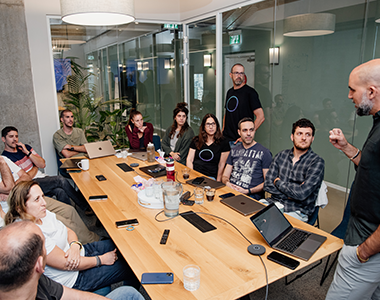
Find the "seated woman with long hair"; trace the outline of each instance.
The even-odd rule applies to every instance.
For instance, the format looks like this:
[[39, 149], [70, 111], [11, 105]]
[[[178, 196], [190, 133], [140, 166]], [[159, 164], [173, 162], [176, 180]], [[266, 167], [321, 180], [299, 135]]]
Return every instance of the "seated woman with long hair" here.
[[191, 142], [186, 165], [190, 168], [195, 170], [203, 174], [214, 178], [218, 181], [221, 181], [223, 172], [230, 150], [229, 142], [223, 138], [219, 123], [215, 115], [211, 114], [206, 114], [203, 119], [199, 131], [199, 135], [193, 138], [192, 142]]
[[130, 144], [130, 149], [137, 149], [146, 150], [148, 143], [153, 141], [153, 131], [154, 131], [152, 123], [146, 123], [143, 121], [143, 117], [141, 113], [135, 109], [132, 109], [130, 113], [129, 119], [127, 124], [125, 128]]
[[176, 107], [173, 111], [173, 124], [167, 129], [164, 137], [162, 140], [162, 148], [165, 152], [165, 156], [171, 156], [175, 160], [185, 165], [191, 141], [194, 136], [194, 132], [188, 123], [188, 114], [187, 103], [178, 103]]
[[11, 191], [8, 198], [9, 210], [5, 217], [5, 223], [9, 224], [18, 220], [30, 220], [36, 223], [40, 228], [45, 237], [46, 259], [45, 275], [59, 283], [67, 287], [85, 291], [93, 291], [124, 280], [129, 285], [133, 286], [138, 289], [140, 285], [138, 280], [129, 266], [121, 256], [119, 260], [116, 247], [111, 240], [106, 240], [90, 243], [83, 246], [78, 242], [77, 234], [56, 219], [56, 215], [46, 210], [46, 204], [43, 193], [37, 182], [33, 181], [24, 181], [17, 184]]

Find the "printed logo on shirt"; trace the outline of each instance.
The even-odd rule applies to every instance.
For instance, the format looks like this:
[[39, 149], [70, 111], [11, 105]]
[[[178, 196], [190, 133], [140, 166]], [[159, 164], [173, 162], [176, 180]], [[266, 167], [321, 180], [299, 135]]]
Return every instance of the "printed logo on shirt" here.
[[226, 107], [227, 111], [231, 113], [235, 111], [237, 109], [239, 102], [238, 98], [236, 96], [232, 96], [227, 100]]
[[203, 161], [207, 162], [212, 160], [214, 157], [214, 153], [209, 149], [203, 149], [199, 154], [199, 158]]

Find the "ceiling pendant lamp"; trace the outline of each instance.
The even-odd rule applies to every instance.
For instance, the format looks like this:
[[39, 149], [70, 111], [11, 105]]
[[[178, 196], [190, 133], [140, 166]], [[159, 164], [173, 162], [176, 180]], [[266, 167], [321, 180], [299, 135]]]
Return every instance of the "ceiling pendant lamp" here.
[[334, 33], [335, 29], [335, 15], [328, 13], [309, 13], [289, 17], [284, 20], [284, 31], [283, 35], [290, 37], [302, 37], [319, 36]]
[[129, 23], [135, 20], [134, 13], [134, 0], [61, 0], [61, 10], [62, 20], [67, 23], [88, 26], [111, 26]]

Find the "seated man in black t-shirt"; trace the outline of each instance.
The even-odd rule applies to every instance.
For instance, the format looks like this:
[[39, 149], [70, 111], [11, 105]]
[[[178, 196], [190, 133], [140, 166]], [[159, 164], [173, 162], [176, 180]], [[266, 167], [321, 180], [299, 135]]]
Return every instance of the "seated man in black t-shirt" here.
[[[44, 237], [38, 226], [29, 221], [19, 221], [11, 224], [0, 230], [0, 244], [2, 245], [0, 249], [0, 299], [4, 300], [13, 299], [33, 299], [35, 294], [35, 299], [73, 300], [74, 299], [107, 299], [96, 294], [81, 291], [65, 287], [43, 275], [46, 262], [46, 252], [44, 242]], [[116, 300], [129, 299], [143, 300], [144, 298], [134, 288], [125, 286], [117, 289], [107, 295], [108, 298]]]

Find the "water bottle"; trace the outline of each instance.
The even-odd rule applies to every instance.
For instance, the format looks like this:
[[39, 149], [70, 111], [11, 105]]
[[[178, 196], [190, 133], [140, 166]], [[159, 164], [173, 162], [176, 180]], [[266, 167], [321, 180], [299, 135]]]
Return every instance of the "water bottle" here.
[[153, 143], [149, 142], [147, 146], [147, 150], [148, 162], [154, 162], [155, 160], [155, 151]]
[[166, 159], [166, 165], [167, 181], [175, 181], [175, 173], [174, 162], [173, 158], [170, 157]]

